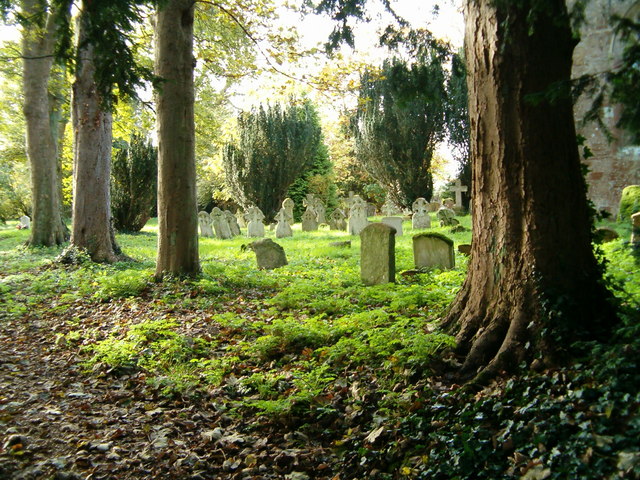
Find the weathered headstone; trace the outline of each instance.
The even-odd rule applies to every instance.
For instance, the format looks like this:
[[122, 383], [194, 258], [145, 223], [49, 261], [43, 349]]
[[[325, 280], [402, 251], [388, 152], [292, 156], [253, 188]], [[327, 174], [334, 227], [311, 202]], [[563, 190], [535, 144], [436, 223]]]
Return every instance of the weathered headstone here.
[[308, 206], [302, 216], [302, 231], [308, 232], [310, 231], [314, 231], [318, 230], [318, 226], [316, 214], [312, 207]]
[[412, 229], [422, 229], [431, 227], [431, 219], [429, 215], [429, 208], [428, 204], [424, 198], [420, 197], [413, 202], [412, 207], [413, 214], [412, 217]]
[[295, 205], [294, 201], [290, 198], [285, 198], [282, 204], [282, 207], [285, 211], [287, 222], [291, 226], [294, 222], [294, 209]]
[[198, 214], [198, 220], [200, 231], [201, 237], [214, 237], [214, 233], [212, 227], [210, 216], [206, 211], [200, 211]]
[[287, 265], [287, 259], [283, 247], [268, 238], [265, 238], [251, 243], [247, 246], [255, 252], [258, 268], [270, 270]]
[[459, 224], [459, 221], [455, 217], [455, 212], [451, 209], [444, 206], [438, 210], [437, 214], [437, 218], [439, 219], [441, 227], [448, 226], [454, 226]]
[[368, 225], [367, 214], [367, 204], [359, 195], [355, 195], [351, 204], [350, 212], [349, 213], [348, 228], [350, 235], [359, 235], [362, 230]]
[[330, 215], [329, 220], [329, 226], [331, 230], [337, 230], [342, 231], [346, 230], [347, 226], [346, 220], [346, 216], [341, 209], [336, 208]]
[[241, 209], [238, 209], [235, 216], [238, 224], [241, 228], [246, 228], [247, 226], [247, 222], [246, 217], [247, 213], [242, 211]]
[[232, 236], [226, 216], [219, 207], [214, 207], [210, 215], [212, 225], [215, 232], [217, 238], [222, 239], [228, 239], [232, 238]]
[[275, 218], [277, 222], [275, 233], [277, 238], [291, 237], [293, 234], [291, 227], [288, 220], [289, 217], [287, 212], [283, 206], [278, 213]]
[[390, 197], [387, 197], [381, 209], [382, 213], [387, 217], [389, 217], [394, 216], [400, 212], [400, 210], [394, 203], [391, 199]]
[[319, 224], [327, 224], [326, 215], [326, 208], [320, 198], [315, 198], [314, 201], [313, 209], [316, 215], [316, 222]]
[[372, 285], [395, 282], [395, 229], [383, 223], [372, 223], [363, 229], [360, 234], [361, 240], [361, 276], [362, 282], [366, 285]]
[[381, 222], [392, 227], [396, 230], [395, 236], [402, 236], [403, 234], [402, 224], [403, 220], [402, 217], [389, 216], [387, 217], [383, 217]]
[[413, 236], [413, 245], [414, 261], [416, 268], [436, 268], [447, 269], [454, 268], [455, 264], [455, 259], [452, 240], [442, 235], [434, 233], [424, 233]]
[[375, 204], [367, 202], [366, 204], [367, 206], [367, 216], [376, 216], [377, 212], [377, 210]]
[[224, 214], [226, 219], [232, 236], [236, 236], [241, 235], [241, 231], [236, 216], [230, 211], [225, 209]]
[[263, 221], [265, 217], [261, 210], [257, 206], [253, 206], [248, 209], [246, 218], [248, 219], [247, 234], [248, 237], [264, 237], [265, 231]]
[[457, 179], [454, 185], [455, 186], [450, 187], [450, 191], [454, 192], [455, 196], [455, 205], [461, 207], [462, 207], [462, 193], [467, 192], [468, 188], [467, 186], [462, 185], [460, 179]]
[[632, 225], [632, 229], [631, 244], [636, 247], [640, 246], [640, 211], [631, 215]]
[[22, 215], [19, 220], [18, 229], [29, 229], [30, 227], [30, 217], [26, 215]]

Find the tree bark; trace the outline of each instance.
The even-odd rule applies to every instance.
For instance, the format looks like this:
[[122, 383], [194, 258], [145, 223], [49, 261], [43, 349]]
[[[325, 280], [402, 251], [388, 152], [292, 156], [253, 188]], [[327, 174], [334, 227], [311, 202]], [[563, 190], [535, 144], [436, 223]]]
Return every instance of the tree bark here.
[[94, 262], [114, 262], [118, 260], [119, 249], [116, 243], [111, 224], [110, 197], [110, 174], [112, 139], [112, 116], [110, 111], [104, 107], [103, 100], [97, 89], [94, 77], [93, 46], [84, 41], [87, 24], [90, 20], [86, 13], [81, 13], [79, 21], [76, 75], [73, 89], [72, 109], [74, 132], [73, 215], [71, 245], [85, 249]]
[[163, 80], [156, 95], [157, 110], [158, 154], [158, 248], [156, 272], [156, 279], [161, 280], [165, 274], [180, 275], [194, 275], [199, 272], [195, 156], [194, 93], [193, 71], [195, 60], [193, 56], [193, 26], [194, 0], [169, 0], [158, 10], [155, 28], [156, 41], [155, 62], [155, 74]]
[[[62, 244], [68, 239], [68, 230], [62, 219], [61, 212], [61, 181], [58, 169], [57, 131], [60, 123], [51, 119], [53, 107], [49, 99], [48, 85], [52, 70], [55, 24], [53, 12], [49, 11], [42, 25], [32, 23], [24, 26], [22, 39], [23, 61], [23, 82], [24, 102], [23, 109], [26, 121], [26, 133], [27, 153], [31, 167], [32, 219], [30, 237], [27, 244], [34, 246], [50, 246]], [[22, 0], [22, 12], [28, 19], [42, 13], [43, 3], [36, 0]]]
[[[456, 335], [459, 352], [464, 358], [461, 375], [481, 381], [532, 359], [549, 360], [558, 354], [568, 341], [595, 335], [609, 324], [614, 317], [591, 244], [590, 217], [577, 147], [568, 82], [570, 78], [572, 51], [576, 42], [572, 35], [564, 0], [545, 0], [543, 8], [531, 9], [541, 1], [466, 0], [466, 55], [469, 62], [469, 104], [473, 185], [473, 244], [467, 278], [444, 323], [444, 327]], [[544, 94], [534, 102], [529, 95]]]

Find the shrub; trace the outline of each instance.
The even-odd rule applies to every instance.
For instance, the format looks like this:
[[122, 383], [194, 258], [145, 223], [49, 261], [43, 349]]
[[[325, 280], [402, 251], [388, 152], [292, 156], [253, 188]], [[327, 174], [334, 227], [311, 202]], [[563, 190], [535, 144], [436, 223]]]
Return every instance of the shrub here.
[[640, 185], [631, 185], [624, 188], [622, 192], [619, 209], [618, 218], [619, 221], [628, 221], [632, 215], [640, 210]]

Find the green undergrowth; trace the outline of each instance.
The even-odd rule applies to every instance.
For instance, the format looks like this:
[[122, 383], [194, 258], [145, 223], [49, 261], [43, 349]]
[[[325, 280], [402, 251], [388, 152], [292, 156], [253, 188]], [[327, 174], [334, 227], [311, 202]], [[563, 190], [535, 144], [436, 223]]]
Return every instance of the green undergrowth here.
[[[390, 479], [395, 478], [445, 479], [456, 478], [638, 478], [640, 474], [639, 358], [640, 346], [638, 252], [633, 251], [624, 237], [602, 246], [610, 284], [623, 305], [623, 321], [611, 340], [581, 346], [589, 357], [568, 368], [521, 375], [495, 383], [480, 391], [458, 388], [430, 375], [442, 356], [454, 340], [438, 331], [437, 323], [463, 283], [468, 259], [457, 253], [455, 270], [401, 273], [412, 268], [411, 226], [405, 221], [405, 235], [396, 239], [397, 283], [364, 288], [359, 275], [359, 239], [336, 231], [296, 232], [293, 238], [275, 240], [284, 247], [290, 264], [273, 271], [257, 271], [253, 251], [242, 247], [252, 240], [243, 237], [230, 240], [200, 239], [202, 274], [193, 280], [170, 279], [154, 284], [155, 224], [149, 224], [141, 234], [117, 236], [123, 251], [136, 261], [107, 265], [84, 264], [62, 267], [51, 263], [61, 249], [28, 249], [20, 246], [27, 233], [0, 230], [0, 254], [5, 265], [0, 278], [0, 321], [13, 321], [25, 315], [54, 316], [67, 324], [67, 331], [59, 336], [60, 347], [80, 349], [88, 375], [141, 375], [158, 396], [212, 398], [231, 418], [246, 419], [247, 429], [258, 428], [257, 417], [313, 436], [339, 452], [346, 478]], [[470, 242], [470, 232], [450, 234], [447, 229], [433, 229], [452, 238], [455, 245]], [[331, 242], [351, 240], [351, 247], [332, 247]], [[100, 322], [92, 320], [100, 312]]]

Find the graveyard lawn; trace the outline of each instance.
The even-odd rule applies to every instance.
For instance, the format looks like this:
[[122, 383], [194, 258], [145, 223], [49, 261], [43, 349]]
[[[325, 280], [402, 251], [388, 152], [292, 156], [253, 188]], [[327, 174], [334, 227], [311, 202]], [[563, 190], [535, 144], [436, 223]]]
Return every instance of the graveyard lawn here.
[[[438, 324], [463, 281], [468, 259], [456, 251], [454, 270], [422, 272], [413, 268], [411, 221], [403, 223], [404, 235], [395, 238], [396, 283], [364, 287], [359, 277], [360, 238], [329, 230], [303, 232], [295, 224], [293, 237], [273, 239], [285, 249], [288, 265], [272, 270], [258, 270], [249, 237], [226, 240], [200, 238], [201, 275], [196, 279], [153, 282], [157, 236], [154, 222], [137, 235], [118, 235], [118, 243], [136, 262], [96, 265], [77, 255], [78, 265], [52, 264], [62, 247], [28, 249], [22, 246], [30, 233], [10, 225], [0, 232], [0, 478], [257, 479], [528, 478], [637, 478], [640, 473], [639, 359], [640, 345], [638, 258], [629, 247], [630, 228], [610, 223], [621, 237], [603, 246], [614, 291], [623, 304], [622, 325], [613, 337], [582, 346], [586, 356], [570, 366], [533, 373], [521, 370], [478, 391], [456, 385], [448, 373], [457, 366], [450, 337], [438, 332]], [[470, 231], [451, 234], [449, 227], [430, 229], [453, 239], [455, 246], [470, 242]]]

